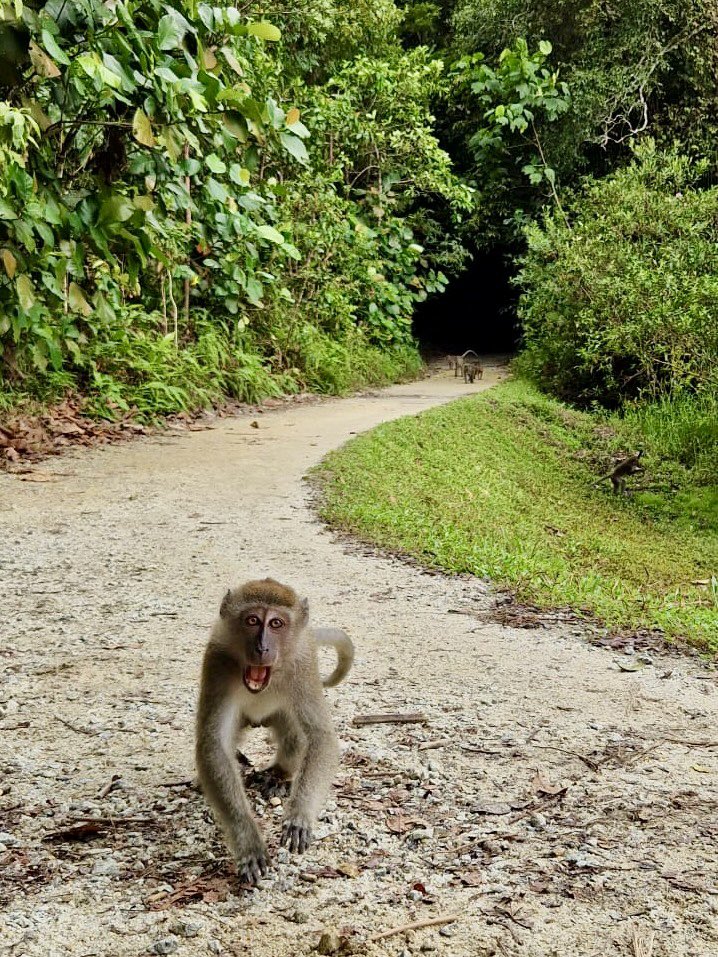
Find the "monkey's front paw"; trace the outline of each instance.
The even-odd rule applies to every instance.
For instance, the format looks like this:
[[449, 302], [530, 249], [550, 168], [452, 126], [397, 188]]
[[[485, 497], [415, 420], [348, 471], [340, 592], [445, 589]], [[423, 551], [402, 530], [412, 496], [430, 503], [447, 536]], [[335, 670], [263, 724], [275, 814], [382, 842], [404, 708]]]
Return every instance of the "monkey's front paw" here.
[[281, 839], [281, 844], [289, 847], [290, 850], [294, 852], [303, 853], [309, 845], [312, 839], [312, 833], [310, 824], [304, 819], [300, 818], [292, 818], [285, 820], [283, 825]]
[[254, 885], [268, 872], [268, 862], [264, 852], [250, 853], [237, 861], [237, 867], [240, 883]]

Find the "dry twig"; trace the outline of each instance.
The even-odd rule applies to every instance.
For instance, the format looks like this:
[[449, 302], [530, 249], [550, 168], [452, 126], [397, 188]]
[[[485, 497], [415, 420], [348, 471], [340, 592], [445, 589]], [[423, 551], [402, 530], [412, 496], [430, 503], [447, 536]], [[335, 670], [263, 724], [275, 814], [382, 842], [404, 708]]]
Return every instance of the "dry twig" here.
[[451, 923], [459, 919], [461, 915], [455, 913], [442, 917], [425, 919], [400, 925], [385, 931], [380, 932], [371, 936], [369, 940], [373, 942], [379, 940], [405, 932], [432, 926], [439, 926]]
[[360, 715], [355, 717], [351, 723], [355, 726], [360, 726], [378, 724], [399, 724], [418, 723], [425, 724], [427, 719], [423, 713], [384, 713], [382, 714], [376, 714]]

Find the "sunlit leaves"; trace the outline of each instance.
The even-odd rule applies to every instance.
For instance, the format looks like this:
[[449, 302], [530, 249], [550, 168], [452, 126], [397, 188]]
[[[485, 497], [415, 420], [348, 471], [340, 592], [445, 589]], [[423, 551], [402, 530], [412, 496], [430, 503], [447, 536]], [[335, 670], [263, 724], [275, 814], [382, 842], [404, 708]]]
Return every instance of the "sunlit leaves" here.
[[281, 40], [281, 31], [271, 23], [264, 21], [247, 24], [247, 32], [262, 39], [275, 42]]
[[32, 308], [35, 302], [35, 293], [34, 286], [29, 276], [25, 274], [17, 275], [16, 282], [16, 287], [18, 300], [20, 305], [23, 310], [28, 311]]
[[17, 261], [10, 249], [4, 248], [0, 253], [6, 274], [10, 280], [14, 278], [17, 266]]
[[278, 137], [285, 149], [296, 159], [303, 163], [307, 163], [309, 158], [307, 150], [301, 138], [290, 133], [286, 132], [281, 132]]
[[70, 282], [68, 292], [68, 302], [70, 307], [73, 311], [81, 314], [86, 317], [92, 314], [92, 308], [79, 285], [74, 282]]
[[152, 126], [149, 118], [145, 112], [139, 107], [135, 112], [133, 119], [132, 128], [133, 134], [136, 140], [142, 145], [148, 147], [152, 147], [156, 146], [156, 141], [152, 130]]

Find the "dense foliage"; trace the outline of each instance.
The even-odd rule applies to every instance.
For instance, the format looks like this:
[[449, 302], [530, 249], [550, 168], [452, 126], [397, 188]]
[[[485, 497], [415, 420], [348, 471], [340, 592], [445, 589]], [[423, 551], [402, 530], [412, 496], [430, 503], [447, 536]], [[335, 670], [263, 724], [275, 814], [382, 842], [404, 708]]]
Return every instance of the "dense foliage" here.
[[569, 209], [567, 218], [549, 211], [541, 223], [528, 228], [528, 248], [518, 280], [523, 290], [520, 307], [526, 345], [519, 364], [559, 396], [583, 402], [600, 402], [618, 405], [629, 397], [657, 398], [676, 393], [718, 393], [718, 187], [699, 189], [694, 184], [704, 170], [684, 157], [656, 152], [650, 143], [639, 149], [637, 160], [610, 176], [588, 183]]
[[409, 322], [415, 302], [445, 284], [440, 249], [424, 248], [426, 218], [415, 217], [424, 196], [439, 198], [449, 216], [460, 216], [471, 200], [432, 133], [429, 104], [442, 68], [423, 51], [403, 52], [395, 37], [396, 9], [383, 0], [352, 6], [325, 4], [297, 20], [288, 15], [281, 27], [231, 6], [152, 0], [50, 0], [40, 7], [17, 2], [14, 14], [6, 7], [1, 41], [11, 53], [5, 68], [6, 98], [0, 109], [0, 244], [4, 277], [0, 287], [2, 374], [6, 388], [35, 390], [76, 386], [96, 396], [104, 411], [132, 403], [150, 411], [180, 407], [230, 394], [246, 397], [304, 386], [335, 391], [365, 380], [388, 378], [416, 365]]

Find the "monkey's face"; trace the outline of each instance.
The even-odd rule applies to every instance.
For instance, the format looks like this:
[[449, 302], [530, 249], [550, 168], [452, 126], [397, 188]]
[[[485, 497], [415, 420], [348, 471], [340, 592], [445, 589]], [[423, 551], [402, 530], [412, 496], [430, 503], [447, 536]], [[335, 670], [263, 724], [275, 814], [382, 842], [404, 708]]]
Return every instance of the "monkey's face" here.
[[243, 609], [237, 622], [237, 643], [243, 669], [243, 681], [245, 686], [251, 693], [256, 694], [264, 690], [270, 683], [273, 671], [280, 663], [293, 631], [292, 613], [286, 608], [266, 606], [254, 606]]

